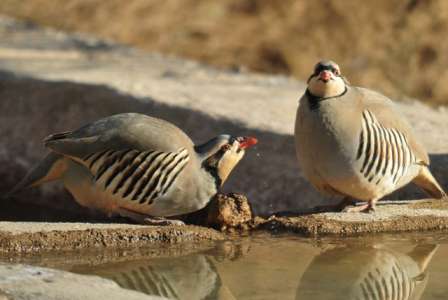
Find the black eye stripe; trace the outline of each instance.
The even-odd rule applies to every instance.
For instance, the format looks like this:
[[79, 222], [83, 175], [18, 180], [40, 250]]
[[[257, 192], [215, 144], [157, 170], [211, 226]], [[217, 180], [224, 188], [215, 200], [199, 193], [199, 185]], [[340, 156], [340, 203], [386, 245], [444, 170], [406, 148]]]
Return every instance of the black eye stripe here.
[[315, 73], [317, 74], [325, 70], [327, 70], [333, 72], [333, 73], [338, 72], [337, 68], [334, 67], [330, 65], [328, 66], [324, 65], [320, 65], [315, 68]]
[[335, 76], [339, 77], [340, 75], [339, 70], [333, 66], [331, 65], [317, 65], [315, 69], [313, 75], [315, 76], [319, 74], [323, 71], [326, 70], [331, 71]]
[[224, 144], [221, 148], [222, 151], [226, 151], [230, 149], [231, 147], [231, 145], [229, 144]]

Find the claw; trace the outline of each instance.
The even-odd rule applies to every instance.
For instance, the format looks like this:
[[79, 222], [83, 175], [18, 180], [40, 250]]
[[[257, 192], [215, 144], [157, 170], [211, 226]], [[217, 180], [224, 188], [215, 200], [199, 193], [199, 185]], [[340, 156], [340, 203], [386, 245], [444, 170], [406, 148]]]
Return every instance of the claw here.
[[147, 225], [158, 226], [168, 226], [172, 225], [179, 226], [184, 226], [185, 224], [183, 221], [179, 220], [174, 220], [162, 218], [145, 218], [143, 221], [143, 223]]
[[365, 205], [355, 206], [348, 206], [343, 209], [342, 212], [349, 213], [360, 213], [358, 212], [366, 213], [370, 213], [375, 211], [375, 207], [369, 204], [363, 204]]

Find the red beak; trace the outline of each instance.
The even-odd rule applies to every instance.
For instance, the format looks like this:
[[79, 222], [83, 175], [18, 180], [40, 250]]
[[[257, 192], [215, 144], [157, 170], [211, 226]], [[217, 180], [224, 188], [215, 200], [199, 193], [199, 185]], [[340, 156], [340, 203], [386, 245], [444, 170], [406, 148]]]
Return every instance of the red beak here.
[[239, 148], [241, 149], [245, 149], [250, 147], [258, 143], [258, 140], [256, 138], [252, 137], [240, 137], [237, 139], [239, 142]]
[[326, 81], [330, 80], [332, 75], [330, 71], [325, 70], [323, 71], [319, 74], [320, 79], [324, 80], [322, 81]]

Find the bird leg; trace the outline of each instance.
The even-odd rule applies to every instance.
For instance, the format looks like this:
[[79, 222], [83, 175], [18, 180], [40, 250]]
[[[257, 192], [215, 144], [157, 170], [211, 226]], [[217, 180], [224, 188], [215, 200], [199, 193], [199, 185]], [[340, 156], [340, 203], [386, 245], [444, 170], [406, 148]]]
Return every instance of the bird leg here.
[[376, 208], [376, 204], [377, 200], [375, 199], [371, 200], [370, 200], [365, 204], [357, 206], [348, 206], [343, 209], [342, 212], [351, 213], [355, 213], [359, 212], [368, 213], [374, 212]]
[[348, 206], [341, 211], [343, 212], [350, 213], [365, 212], [369, 212], [370, 210], [370, 206], [368, 202], [367, 204], [365, 204], [357, 206]]
[[179, 225], [177, 226], [185, 225], [184, 221], [178, 220], [174, 220], [168, 219], [161, 217], [154, 217], [143, 214], [138, 213], [124, 208], [118, 208], [117, 212], [120, 216], [128, 218], [136, 222], [136, 223], [148, 225], [158, 226]]

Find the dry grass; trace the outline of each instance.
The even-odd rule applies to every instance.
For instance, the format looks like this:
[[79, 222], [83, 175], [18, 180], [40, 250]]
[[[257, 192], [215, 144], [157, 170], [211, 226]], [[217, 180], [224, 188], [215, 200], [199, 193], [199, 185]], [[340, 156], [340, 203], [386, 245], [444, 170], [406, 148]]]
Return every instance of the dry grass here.
[[448, 25], [448, 0], [382, 0], [372, 1], [346, 0], [342, 1], [242, 0], [126, 0], [1, 0], [0, 8], [1, 13], [65, 30], [86, 32], [150, 50], [191, 58], [222, 67], [238, 68], [244, 66], [257, 71], [291, 74], [300, 79], [305, 79], [316, 61], [323, 57], [337, 60], [352, 83], [378, 89], [391, 96], [396, 97], [406, 94], [434, 104], [448, 104], [448, 49], [448, 40], [446, 36]]

